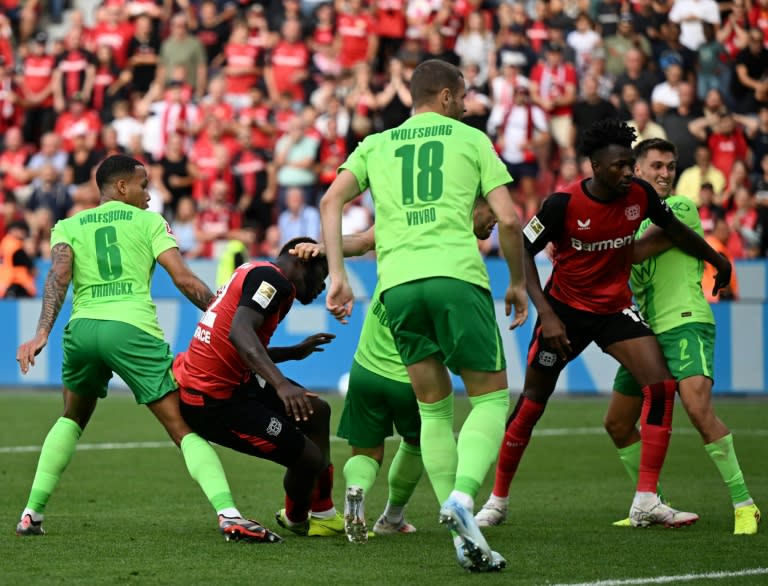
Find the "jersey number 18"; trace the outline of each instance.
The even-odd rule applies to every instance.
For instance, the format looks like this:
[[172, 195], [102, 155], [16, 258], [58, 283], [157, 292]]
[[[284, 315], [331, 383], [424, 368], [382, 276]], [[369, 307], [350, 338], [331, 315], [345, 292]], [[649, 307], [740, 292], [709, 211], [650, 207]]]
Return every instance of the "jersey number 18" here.
[[[438, 200], [443, 195], [443, 177], [442, 166], [444, 159], [444, 144], [437, 141], [428, 141], [417, 147], [413, 144], [407, 144], [400, 147], [395, 151], [395, 156], [402, 159], [401, 185], [403, 201], [403, 205], [413, 205], [416, 197], [423, 202], [432, 202]], [[414, 173], [417, 167], [418, 171]]]

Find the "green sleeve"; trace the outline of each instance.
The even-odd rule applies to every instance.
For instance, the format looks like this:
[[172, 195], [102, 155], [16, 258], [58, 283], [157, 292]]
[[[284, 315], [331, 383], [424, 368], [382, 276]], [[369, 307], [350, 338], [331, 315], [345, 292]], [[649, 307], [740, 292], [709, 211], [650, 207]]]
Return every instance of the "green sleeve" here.
[[60, 220], [55, 225], [51, 231], [50, 244], [51, 248], [57, 244], [64, 243], [72, 247], [72, 241], [67, 229], [67, 222], [64, 220]]
[[481, 187], [481, 193], [485, 198], [488, 193], [497, 187], [511, 183], [513, 180], [503, 162], [499, 157], [493, 145], [487, 136], [479, 133], [478, 138], [476, 142], [478, 150], [478, 158], [480, 166]]
[[361, 192], [365, 191], [368, 187], [369, 183], [367, 168], [368, 153], [371, 149], [372, 136], [368, 136], [363, 142], [359, 144], [348, 158], [339, 168], [339, 172], [344, 169], [353, 173], [357, 180]]
[[686, 202], [675, 204], [673, 210], [675, 215], [680, 221], [693, 230], [701, 233], [701, 222], [697, 207], [693, 202], [688, 203]]
[[153, 218], [151, 226], [151, 239], [154, 259], [167, 250], [178, 247], [176, 240], [172, 233], [170, 227], [160, 214], [154, 214], [157, 218]]

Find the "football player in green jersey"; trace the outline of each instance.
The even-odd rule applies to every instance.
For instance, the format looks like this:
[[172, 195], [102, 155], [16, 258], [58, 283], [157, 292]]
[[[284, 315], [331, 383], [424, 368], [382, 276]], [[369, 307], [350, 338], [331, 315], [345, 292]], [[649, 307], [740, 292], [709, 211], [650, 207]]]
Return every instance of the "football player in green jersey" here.
[[[636, 260], [645, 259], [632, 266], [631, 286], [641, 313], [657, 337], [671, 372], [678, 382], [681, 401], [692, 423], [701, 435], [706, 451], [719, 471], [730, 493], [735, 512], [735, 534], [756, 534], [760, 513], [747, 488], [737, 459], [732, 436], [727, 427], [716, 415], [712, 403], [715, 321], [701, 287], [703, 262], [672, 246], [658, 229], [645, 220], [638, 229], [634, 255]], [[605, 419], [605, 427], [618, 450], [619, 456], [633, 482], [637, 480], [640, 461], [640, 435], [636, 425], [640, 415], [642, 398], [639, 386], [624, 367], [619, 367], [614, 383], [612, 397]], [[680, 220], [699, 234], [704, 235], [695, 203], [686, 196], [670, 195], [676, 174], [677, 150], [673, 144], [663, 139], [648, 139], [635, 146], [635, 174], [652, 185]], [[629, 519], [614, 523], [621, 526], [629, 526]]]
[[180, 448], [190, 475], [198, 482], [218, 514], [219, 528], [227, 539], [274, 543], [281, 539], [254, 521], [243, 518], [235, 506], [221, 462], [211, 446], [191, 430], [181, 416], [176, 382], [171, 370], [173, 356], [158, 323], [156, 308], [150, 296], [151, 279], [156, 262], [165, 268], [180, 291], [199, 308], [204, 310], [215, 295], [185, 264], [169, 227], [161, 215], [146, 210], [149, 199], [147, 170], [141, 163], [130, 157], [118, 155], [107, 158], [97, 169], [96, 182], [101, 194], [100, 205], [58, 222], [51, 235], [51, 266], [45, 283], [40, 316], [34, 338], [18, 347], [17, 357], [22, 373], [26, 373], [46, 344], [71, 282], [73, 286], [73, 309], [63, 337], [64, 412], [50, 430], [44, 442], [27, 504], [16, 529], [17, 535], [42, 535], [43, 514], [50, 497], [74, 453], [79, 439], [99, 400], [107, 395], [108, 382], [116, 372], [130, 387], [138, 404], [146, 404]]
[[[342, 322], [351, 312], [353, 297], [344, 268], [341, 229], [341, 207], [370, 186], [374, 198], [376, 221], [376, 248], [381, 297], [396, 344], [417, 397], [422, 423], [420, 439], [424, 465], [441, 506], [440, 521], [460, 535], [463, 550], [475, 571], [489, 571], [501, 567], [473, 518], [474, 497], [497, 455], [509, 403], [505, 361], [486, 269], [472, 230], [472, 212], [477, 194], [486, 198], [498, 220], [500, 244], [511, 278], [505, 297], [507, 316], [515, 309], [512, 328], [526, 321], [528, 299], [525, 287], [522, 230], [507, 186], [512, 179], [485, 134], [458, 121], [464, 113], [465, 84], [460, 69], [440, 60], [426, 60], [415, 69], [411, 81], [414, 115], [397, 128], [368, 136], [349, 157], [320, 203], [330, 277], [326, 306]], [[453, 395], [448, 369], [462, 376], [472, 407], [456, 441], [453, 430]]]

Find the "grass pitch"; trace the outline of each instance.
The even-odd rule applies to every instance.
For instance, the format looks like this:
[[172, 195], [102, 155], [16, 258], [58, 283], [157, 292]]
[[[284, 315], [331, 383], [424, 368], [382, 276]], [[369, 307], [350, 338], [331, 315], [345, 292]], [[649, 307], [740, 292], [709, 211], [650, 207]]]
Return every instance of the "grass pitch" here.
[[[227, 544], [217, 532], [215, 516], [197, 485], [188, 477], [182, 458], [146, 409], [136, 406], [126, 393], [113, 393], [100, 404], [81, 440], [82, 449], [75, 455], [48, 507], [43, 538], [16, 538], [13, 530], [27, 497], [37, 461], [37, 449], [62, 406], [59, 392], [1, 392], [0, 397], [0, 584], [327, 584], [574, 584], [578, 583], [627, 584], [670, 583], [703, 584], [768, 584], [768, 522], [756, 537], [732, 536], [733, 513], [727, 491], [677, 402], [672, 444], [662, 478], [665, 494], [675, 506], [700, 513], [701, 519], [695, 526], [678, 530], [614, 528], [610, 523], [627, 515], [633, 490], [600, 423], [608, 398], [557, 398], [552, 401], [535, 434], [512, 487], [510, 520], [504, 525], [485, 531], [491, 546], [506, 556], [510, 564], [502, 574], [472, 575], [459, 569], [447, 531], [437, 523], [438, 505], [425, 475], [408, 507], [408, 519], [419, 529], [415, 535], [373, 538], [364, 546], [349, 545], [344, 538], [302, 538], [287, 534], [274, 523], [273, 513], [282, 506], [281, 467], [219, 448], [239, 508], [286, 537], [281, 545]], [[733, 432], [742, 468], [754, 498], [768, 516], [768, 400], [717, 398], [716, 410]], [[386, 502], [386, 473], [397, 442], [387, 443], [388, 456], [377, 483], [365, 502], [369, 523], [374, 522]], [[343, 465], [350, 452], [346, 443], [333, 443], [337, 506], [343, 507]], [[457, 420], [462, 419], [469, 404], [462, 398], [457, 399]], [[491, 474], [477, 499], [479, 507], [491, 490]], [[330, 396], [335, 422], [340, 414], [341, 398]]]

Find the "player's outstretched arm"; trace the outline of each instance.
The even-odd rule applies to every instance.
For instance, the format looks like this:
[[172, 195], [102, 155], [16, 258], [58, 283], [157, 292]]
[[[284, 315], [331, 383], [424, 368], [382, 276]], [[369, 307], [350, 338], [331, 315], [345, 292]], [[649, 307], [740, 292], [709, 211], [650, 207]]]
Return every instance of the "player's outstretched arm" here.
[[731, 279], [732, 267], [730, 261], [714, 249], [698, 234], [675, 217], [663, 228], [664, 232], [673, 244], [691, 256], [710, 263], [716, 269], [715, 282], [712, 294], [716, 294], [720, 289], [728, 285]]
[[526, 277], [524, 267], [524, 258], [525, 254], [521, 223], [512, 203], [512, 199], [506, 186], [499, 186], [490, 191], [487, 195], [487, 200], [497, 219], [500, 246], [508, 267], [510, 278], [510, 284], [505, 295], [505, 307], [506, 315], [510, 316], [514, 305], [515, 314], [510, 329], [520, 326], [526, 321], [528, 313], [528, 298], [526, 290]]
[[641, 263], [647, 259], [660, 254], [673, 247], [673, 245], [662, 229], [654, 225], [650, 225], [640, 238], [634, 241], [633, 245], [632, 260], [633, 265]]
[[264, 316], [253, 309], [243, 306], [238, 306], [230, 326], [229, 339], [249, 369], [256, 373], [276, 389], [278, 395], [285, 405], [287, 414], [297, 420], [307, 420], [313, 411], [309, 397], [316, 396], [293, 384], [285, 377], [275, 364], [256, 333], [264, 323]]
[[353, 173], [345, 169], [338, 175], [320, 201], [320, 212], [325, 246], [329, 269], [330, 284], [326, 298], [327, 309], [342, 323], [346, 323], [346, 319], [351, 313], [354, 297], [346, 275], [343, 258], [341, 223], [342, 209], [344, 204], [360, 194], [360, 187], [357, 179]]
[[534, 305], [536, 307], [542, 330], [542, 335], [548, 347], [566, 360], [571, 351], [571, 347], [565, 327], [549, 303], [543, 291], [534, 257], [531, 253], [526, 251], [524, 258], [527, 283], [527, 290]]
[[195, 305], [201, 310], [205, 310], [210, 303], [214, 299], [214, 294], [206, 284], [193, 273], [184, 260], [177, 248], [170, 248], [160, 254], [157, 258], [158, 261], [168, 273], [171, 277], [176, 287]]
[[[342, 239], [342, 244], [343, 254], [344, 258], [363, 255], [375, 248], [374, 226], [372, 226], [367, 230], [360, 233], [344, 235]], [[321, 243], [311, 243], [303, 242], [298, 244], [293, 248], [289, 250], [289, 254], [296, 256], [303, 260], [307, 260], [314, 257], [325, 255], [325, 246]]]
[[59, 313], [67, 292], [72, 277], [73, 261], [73, 250], [67, 243], [59, 243], [54, 245], [51, 251], [51, 265], [45, 282], [41, 310], [36, 331], [35, 337], [18, 348], [16, 358], [23, 374], [27, 373], [30, 366], [34, 365], [36, 356], [47, 344], [48, 337]]

